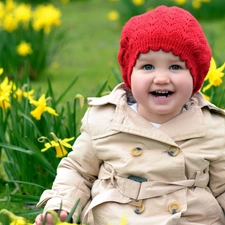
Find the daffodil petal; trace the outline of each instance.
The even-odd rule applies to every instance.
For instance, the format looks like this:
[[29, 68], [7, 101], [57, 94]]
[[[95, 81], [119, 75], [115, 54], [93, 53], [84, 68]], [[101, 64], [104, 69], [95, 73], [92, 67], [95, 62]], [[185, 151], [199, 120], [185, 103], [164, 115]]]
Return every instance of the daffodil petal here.
[[48, 149], [52, 147], [53, 146], [49, 143], [45, 143], [45, 148], [41, 149], [41, 152], [44, 152], [48, 150]]
[[46, 111], [51, 114], [55, 116], [58, 116], [60, 114], [56, 113], [56, 111], [50, 107], [45, 107], [45, 111]]
[[225, 63], [220, 67], [215, 71], [222, 72], [225, 68]]
[[213, 57], [212, 56], [210, 63], [210, 70], [215, 70], [216, 68], [216, 63]]
[[70, 137], [72, 138], [67, 138], [63, 139], [63, 142], [69, 142], [73, 140], [74, 140], [75, 137]]
[[72, 148], [72, 146], [68, 143], [61, 142], [61, 146], [62, 145], [68, 148]]

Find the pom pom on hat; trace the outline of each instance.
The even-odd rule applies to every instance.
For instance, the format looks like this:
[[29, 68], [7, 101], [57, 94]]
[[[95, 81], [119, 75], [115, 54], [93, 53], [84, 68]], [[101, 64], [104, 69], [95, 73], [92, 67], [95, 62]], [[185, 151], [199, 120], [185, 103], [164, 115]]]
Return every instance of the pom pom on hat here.
[[131, 89], [131, 76], [132, 70], [140, 53], [146, 53], [150, 50], [157, 51], [161, 49], [166, 52], [172, 52], [175, 56], [179, 56], [181, 60], [186, 62], [186, 65], [190, 72], [193, 78], [193, 93], [197, 92], [201, 87], [208, 72], [210, 66], [211, 54], [211, 50], [206, 38], [200, 25], [196, 19], [187, 11], [178, 7], [173, 6], [173, 7], [160, 6], [149, 12], [131, 18], [124, 26], [121, 33], [120, 47], [118, 57], [118, 59], [121, 69], [123, 80], [127, 87]]

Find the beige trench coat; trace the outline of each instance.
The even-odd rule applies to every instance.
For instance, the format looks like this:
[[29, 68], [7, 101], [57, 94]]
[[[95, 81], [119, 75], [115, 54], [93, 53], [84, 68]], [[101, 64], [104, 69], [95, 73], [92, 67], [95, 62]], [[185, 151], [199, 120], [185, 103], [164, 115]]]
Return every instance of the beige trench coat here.
[[38, 206], [47, 201], [45, 209], [58, 209], [62, 200], [64, 210], [69, 211], [80, 197], [80, 208], [84, 221], [88, 220], [89, 224], [102, 225], [112, 224], [119, 225], [122, 216], [127, 216], [127, 225], [145, 225], [213, 225], [225, 225], [224, 211], [225, 207], [225, 115], [224, 111], [205, 101], [200, 92], [196, 93], [186, 105], [187, 110], [176, 117], [156, 128], [130, 108], [126, 100], [133, 99], [128, 97], [123, 84], [116, 87], [109, 95], [101, 98], [89, 98], [90, 107], [87, 111], [82, 121], [81, 134], [74, 143], [72, 152], [62, 160], [58, 167], [56, 179], [51, 190], [46, 190], [41, 197]]

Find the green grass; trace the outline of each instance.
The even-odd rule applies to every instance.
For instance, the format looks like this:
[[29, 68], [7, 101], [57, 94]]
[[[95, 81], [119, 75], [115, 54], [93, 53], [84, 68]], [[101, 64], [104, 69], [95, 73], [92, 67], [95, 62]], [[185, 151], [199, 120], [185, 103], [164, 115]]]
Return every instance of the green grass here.
[[225, 62], [225, 45], [223, 32], [225, 29], [225, 19], [221, 20], [204, 21], [200, 21], [200, 22], [207, 37], [210, 45], [211, 46], [213, 55], [216, 60], [220, 63], [221, 63]]

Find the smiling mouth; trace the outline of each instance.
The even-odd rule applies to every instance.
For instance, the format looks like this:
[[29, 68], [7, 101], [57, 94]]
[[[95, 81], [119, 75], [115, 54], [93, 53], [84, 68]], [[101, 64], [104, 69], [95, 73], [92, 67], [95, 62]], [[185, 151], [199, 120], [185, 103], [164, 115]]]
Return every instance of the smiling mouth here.
[[172, 95], [174, 93], [170, 91], [154, 91], [149, 93], [153, 94], [152, 95], [158, 98], [166, 98]]

